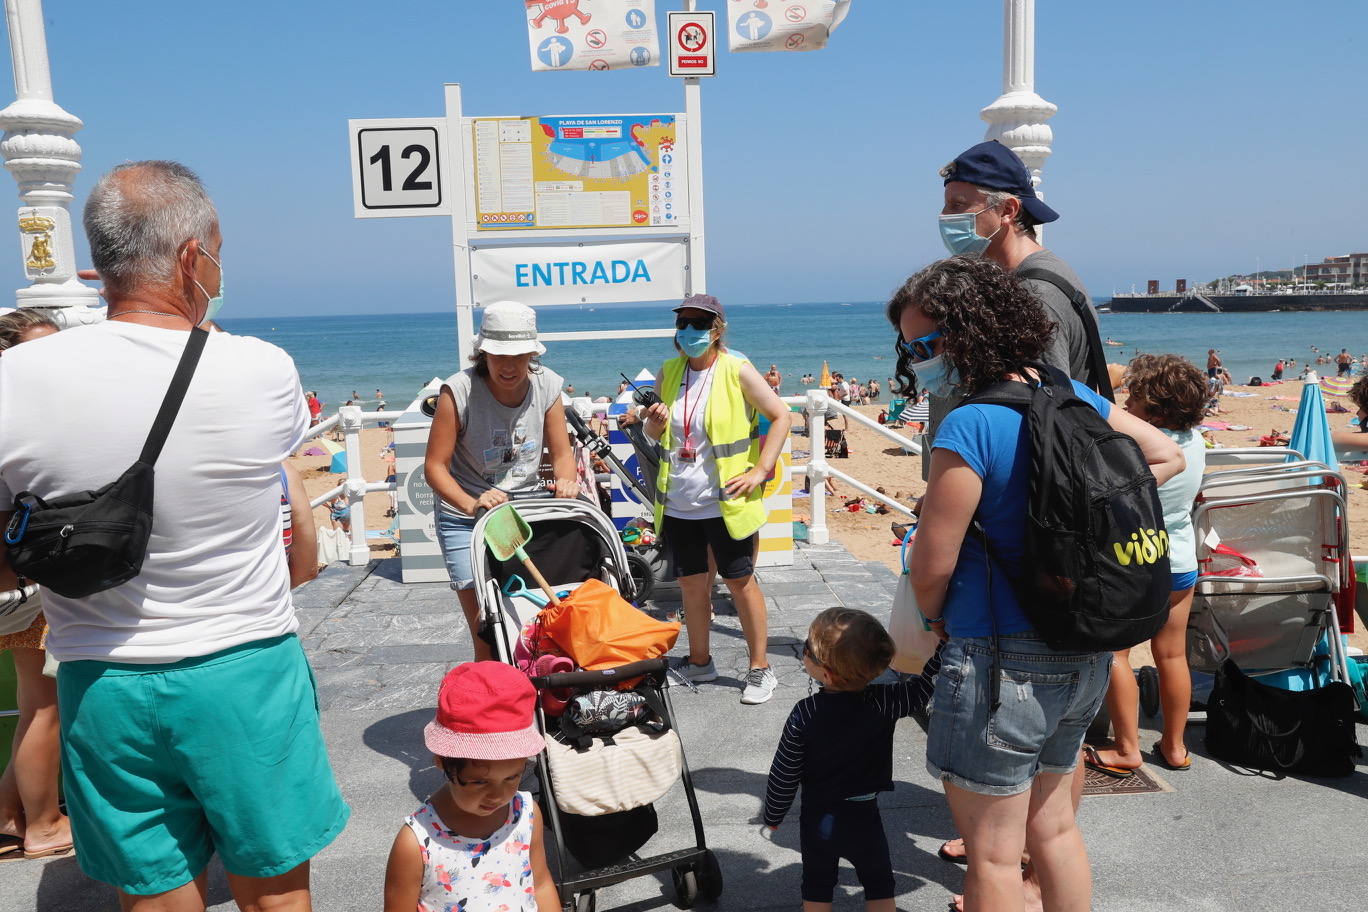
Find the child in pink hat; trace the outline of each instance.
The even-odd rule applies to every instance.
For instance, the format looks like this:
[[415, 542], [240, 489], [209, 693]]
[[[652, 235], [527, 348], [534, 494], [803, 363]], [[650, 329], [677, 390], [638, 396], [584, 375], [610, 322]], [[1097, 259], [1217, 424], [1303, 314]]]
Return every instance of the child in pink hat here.
[[406, 820], [393, 843], [386, 872], [384, 912], [442, 912], [456, 908], [467, 912], [560, 912], [558, 892], [547, 866], [541, 817], [528, 792], [518, 790], [529, 760], [545, 747], [534, 718], [536, 693], [527, 677], [510, 665], [489, 661], [465, 663], [451, 670], [441, 683], [435, 719], [425, 727], [425, 743], [449, 782]]

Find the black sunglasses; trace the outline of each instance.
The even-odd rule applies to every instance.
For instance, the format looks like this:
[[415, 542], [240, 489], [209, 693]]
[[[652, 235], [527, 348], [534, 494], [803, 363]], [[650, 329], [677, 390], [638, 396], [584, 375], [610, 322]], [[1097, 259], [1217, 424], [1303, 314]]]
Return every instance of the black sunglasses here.
[[803, 655], [812, 660], [814, 664], [825, 669], [826, 665], [818, 659], [812, 649], [811, 645], [810, 638], [805, 638], [803, 645]]
[[715, 321], [715, 316], [709, 315], [708, 316], [687, 318], [689, 317], [678, 316], [675, 321], [675, 326], [677, 330], [682, 330], [687, 328], [691, 328], [697, 330], [709, 330], [713, 328]]

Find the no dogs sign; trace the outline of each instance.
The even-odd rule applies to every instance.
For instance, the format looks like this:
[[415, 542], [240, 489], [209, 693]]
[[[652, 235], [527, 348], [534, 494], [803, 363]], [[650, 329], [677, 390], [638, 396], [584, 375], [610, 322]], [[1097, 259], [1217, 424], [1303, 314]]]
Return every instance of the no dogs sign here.
[[715, 69], [714, 12], [670, 11], [668, 15], [668, 30], [670, 43], [669, 70], [671, 76], [686, 77], [715, 76]]

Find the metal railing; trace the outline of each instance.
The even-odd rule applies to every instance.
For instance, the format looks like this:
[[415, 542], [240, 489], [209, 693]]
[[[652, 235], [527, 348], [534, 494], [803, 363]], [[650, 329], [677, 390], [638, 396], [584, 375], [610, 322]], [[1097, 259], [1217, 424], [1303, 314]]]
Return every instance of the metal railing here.
[[810, 455], [807, 465], [792, 465], [793, 476], [805, 475], [810, 483], [811, 522], [809, 528], [809, 541], [819, 545], [831, 541], [827, 523], [825, 482], [829, 478], [839, 479], [859, 492], [909, 517], [915, 516], [910, 506], [904, 504], [830, 465], [825, 449], [826, 418], [828, 414], [842, 414], [895, 443], [907, 454], [920, 455], [922, 446], [916, 441], [880, 424], [876, 421], [830, 397], [826, 389], [811, 389], [803, 396], [783, 397], [785, 404], [803, 406], [807, 415]]
[[355, 566], [366, 564], [370, 559], [364, 498], [365, 494], [375, 492], [396, 492], [397, 484], [393, 482], [367, 482], [362, 471], [361, 444], [361, 430], [365, 425], [392, 422], [402, 416], [400, 411], [364, 411], [358, 406], [342, 406], [338, 413], [310, 428], [305, 440], [313, 440], [337, 427], [343, 431], [347, 470], [345, 481], [311, 500], [310, 507], [316, 507], [334, 498], [339, 494], [345, 494], [351, 510], [349, 564]]

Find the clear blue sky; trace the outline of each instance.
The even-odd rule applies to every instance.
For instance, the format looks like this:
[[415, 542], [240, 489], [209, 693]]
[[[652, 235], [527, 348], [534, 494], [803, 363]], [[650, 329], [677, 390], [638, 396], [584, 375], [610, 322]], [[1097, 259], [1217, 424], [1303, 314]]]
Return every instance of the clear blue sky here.
[[[231, 289], [225, 316], [447, 310], [454, 301], [449, 224], [445, 219], [353, 219], [346, 133], [347, 118], [441, 115], [443, 81], [463, 83], [467, 114], [568, 114], [682, 110], [682, 87], [662, 68], [602, 73], [531, 73], [520, 0], [392, 0], [386, 3], [241, 0], [224, 4], [46, 2], [56, 100], [86, 122], [75, 218], [96, 176], [121, 160], [175, 158], [198, 170], [221, 208]], [[1037, 7], [1037, 91], [1060, 108], [1042, 190], [1063, 218], [1049, 229], [1048, 244], [1077, 267], [1095, 296], [1177, 276], [1195, 280], [1368, 248], [1363, 222], [1368, 121], [1361, 113], [1368, 78], [1368, 23], [1362, 0], [1107, 3], [1094, 0], [1042, 0]], [[978, 111], [1000, 93], [1002, 26], [999, 1], [854, 0], [851, 14], [825, 51], [802, 54], [721, 54], [718, 77], [704, 84], [710, 289], [730, 302], [881, 299], [913, 270], [939, 256], [940, 166], [984, 135]], [[9, 254], [0, 288], [24, 285], [18, 255]], [[725, 13], [723, 0], [705, 0], [699, 6]], [[658, 2], [659, 17], [680, 3]]]

